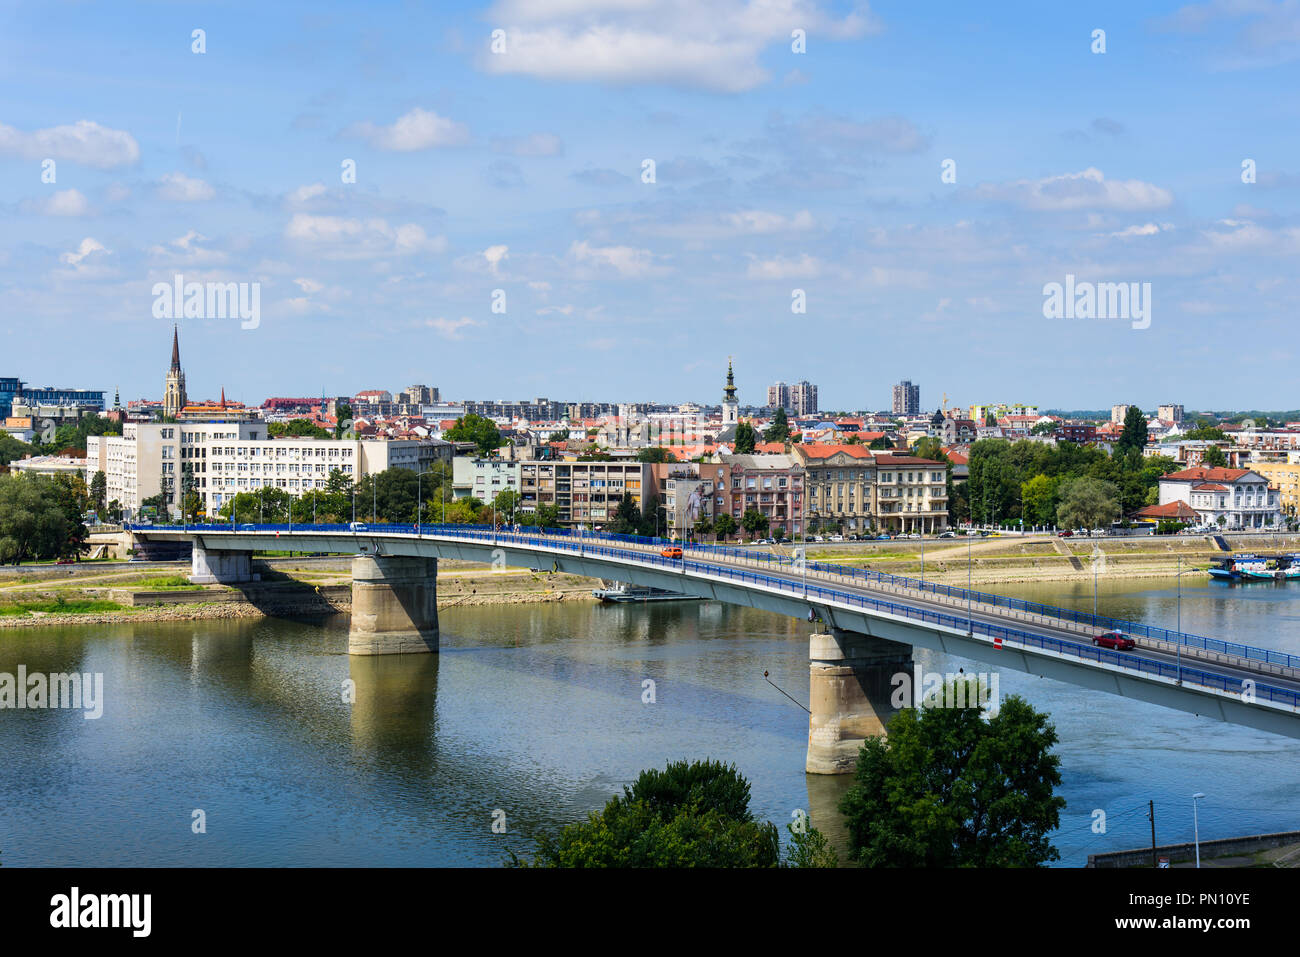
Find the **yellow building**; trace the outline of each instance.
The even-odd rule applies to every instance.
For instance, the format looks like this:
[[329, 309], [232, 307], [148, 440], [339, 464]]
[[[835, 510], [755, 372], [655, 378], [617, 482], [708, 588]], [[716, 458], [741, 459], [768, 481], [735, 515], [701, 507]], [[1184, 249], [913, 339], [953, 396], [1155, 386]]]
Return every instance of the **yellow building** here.
[[1283, 514], [1289, 518], [1293, 518], [1300, 514], [1300, 462], [1251, 462], [1249, 468], [1266, 478], [1270, 486], [1279, 491], [1279, 501]]

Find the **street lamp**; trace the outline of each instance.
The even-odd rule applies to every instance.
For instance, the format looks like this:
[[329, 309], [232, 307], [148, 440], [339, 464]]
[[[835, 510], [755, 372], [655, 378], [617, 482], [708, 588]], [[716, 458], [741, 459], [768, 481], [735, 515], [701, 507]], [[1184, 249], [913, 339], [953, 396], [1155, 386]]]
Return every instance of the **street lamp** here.
[[1197, 809], [1197, 801], [1206, 797], [1203, 792], [1197, 792], [1193, 794], [1194, 820], [1194, 837], [1196, 857], [1196, 867], [1200, 869], [1199, 842], [1199, 827]]
[[968, 608], [968, 632], [973, 638], [973, 620], [971, 602], [972, 591], [971, 570], [971, 537], [967, 535], [968, 549], [968, 586], [967, 590]]

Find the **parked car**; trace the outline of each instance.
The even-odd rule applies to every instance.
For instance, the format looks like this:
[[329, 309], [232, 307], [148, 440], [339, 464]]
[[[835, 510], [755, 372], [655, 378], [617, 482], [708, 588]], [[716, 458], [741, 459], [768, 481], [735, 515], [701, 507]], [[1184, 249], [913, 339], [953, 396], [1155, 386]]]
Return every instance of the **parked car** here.
[[675, 546], [668, 546], [661, 549], [661, 557], [682, 559], [683, 552], [681, 547]]
[[834, 542], [842, 542], [845, 540], [843, 535], [831, 535], [829, 541]]
[[880, 541], [888, 540], [892, 540], [892, 536], [889, 534], [882, 534], [877, 536], [877, 540], [882, 540]]
[[74, 559], [68, 558], [57, 560], [56, 565], [69, 565], [75, 563]]
[[957, 537], [957, 533], [952, 530], [946, 530], [942, 532], [936, 537], [942, 539], [949, 539]]
[[982, 533], [978, 530], [974, 529], [967, 529], [964, 534], [968, 537], [979, 537]]
[[1063, 538], [1068, 538], [1073, 537], [1074, 533], [1072, 530], [1066, 529], [1058, 532], [1058, 537]]
[[1116, 650], [1129, 650], [1135, 648], [1136, 644], [1134, 639], [1118, 631], [1107, 631], [1092, 638], [1092, 644]]

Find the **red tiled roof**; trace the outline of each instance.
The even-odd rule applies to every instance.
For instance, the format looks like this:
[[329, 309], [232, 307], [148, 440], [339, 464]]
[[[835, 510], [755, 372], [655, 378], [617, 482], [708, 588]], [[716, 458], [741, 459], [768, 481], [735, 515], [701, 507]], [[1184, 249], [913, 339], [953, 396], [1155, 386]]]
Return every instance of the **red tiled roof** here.
[[1221, 491], [1225, 492], [1229, 490], [1227, 487], [1221, 484], [1213, 483], [1202, 483], [1192, 486], [1193, 490], [1200, 491]]
[[838, 453], [843, 453], [855, 458], [872, 458], [872, 451], [864, 444], [822, 444], [811, 443], [798, 446], [803, 454], [810, 458], [818, 459], [830, 457]]
[[1133, 514], [1138, 517], [1184, 519], [1195, 520], [1198, 516], [1195, 510], [1180, 499], [1163, 505], [1146, 506]]
[[876, 455], [876, 460], [877, 464], [890, 466], [909, 466], [914, 465], [937, 466], [942, 466], [946, 463], [927, 459], [910, 456], [894, 455]]
[[1189, 481], [1234, 482], [1248, 474], [1249, 470], [1245, 469], [1217, 468], [1197, 467], [1167, 474], [1162, 478], [1166, 480]]

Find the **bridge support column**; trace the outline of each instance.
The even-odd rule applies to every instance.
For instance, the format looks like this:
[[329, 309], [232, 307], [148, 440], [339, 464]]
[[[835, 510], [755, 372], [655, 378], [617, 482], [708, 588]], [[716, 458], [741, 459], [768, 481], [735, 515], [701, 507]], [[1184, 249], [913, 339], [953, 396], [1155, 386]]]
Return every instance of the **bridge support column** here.
[[895, 711], [890, 702], [893, 676], [900, 673], [912, 674], [912, 649], [910, 645], [833, 628], [829, 633], [811, 634], [810, 639], [810, 712], [806, 770], [810, 774], [845, 774], [853, 772], [864, 738], [885, 735], [887, 723]]
[[411, 557], [356, 556], [352, 564], [352, 607], [348, 652], [352, 655], [376, 655], [437, 652], [439, 640], [436, 594], [437, 559]]
[[254, 577], [251, 570], [251, 551], [208, 551], [195, 541], [192, 546], [190, 582], [198, 584], [210, 584], [215, 583], [230, 584], [253, 581]]

